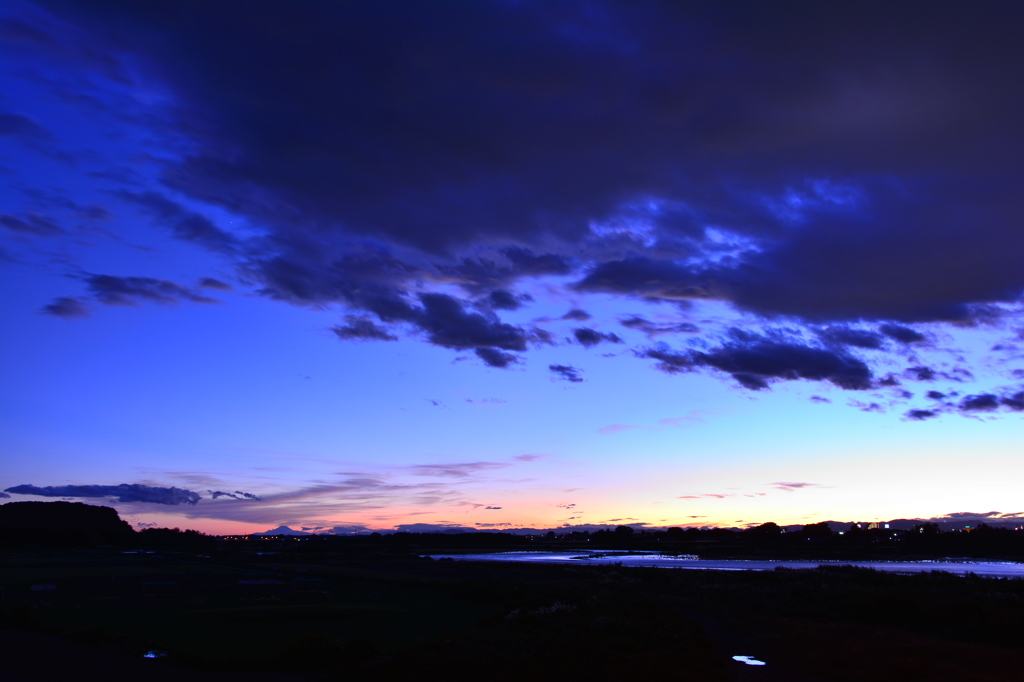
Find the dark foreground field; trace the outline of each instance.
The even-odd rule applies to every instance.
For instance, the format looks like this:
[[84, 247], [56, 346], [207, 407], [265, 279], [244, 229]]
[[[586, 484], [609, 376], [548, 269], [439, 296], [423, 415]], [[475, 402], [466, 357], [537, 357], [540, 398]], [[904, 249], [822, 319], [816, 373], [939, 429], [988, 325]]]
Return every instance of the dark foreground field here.
[[[77, 676], [114, 681], [131, 679], [250, 680], [411, 680], [415, 679], [558, 680], [857, 680], [1001, 682], [1024, 679], [1024, 581], [931, 574], [904, 576], [844, 568], [760, 573], [434, 561], [411, 554], [370, 553], [346, 556], [164, 553], [125, 553], [109, 550], [0, 554], [3, 595], [0, 675], [16, 680], [63, 680]], [[731, 660], [732, 655], [754, 655], [768, 665], [754, 668]], [[166, 657], [144, 659], [147, 651], [166, 652]]]

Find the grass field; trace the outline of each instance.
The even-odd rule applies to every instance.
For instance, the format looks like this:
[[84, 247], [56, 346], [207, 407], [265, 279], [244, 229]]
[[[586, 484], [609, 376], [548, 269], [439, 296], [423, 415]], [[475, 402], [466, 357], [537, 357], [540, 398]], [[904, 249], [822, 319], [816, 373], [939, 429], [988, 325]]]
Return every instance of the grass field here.
[[[995, 682], [1024, 679], [1019, 661], [1024, 655], [1024, 581], [931, 574], [908, 576], [845, 568], [799, 571], [733, 572], [432, 561], [412, 555], [297, 556], [150, 554], [85, 551], [0, 555], [0, 585], [3, 589], [3, 625], [47, 632], [140, 656], [151, 648], [168, 652], [166, 664], [213, 670], [307, 671], [318, 679], [406, 680], [441, 670], [452, 679], [621, 679], [638, 676], [691, 680], [859, 680]], [[733, 655], [754, 655], [769, 664], [757, 671], [730, 660]], [[57, 590], [30, 590], [47, 583]]]

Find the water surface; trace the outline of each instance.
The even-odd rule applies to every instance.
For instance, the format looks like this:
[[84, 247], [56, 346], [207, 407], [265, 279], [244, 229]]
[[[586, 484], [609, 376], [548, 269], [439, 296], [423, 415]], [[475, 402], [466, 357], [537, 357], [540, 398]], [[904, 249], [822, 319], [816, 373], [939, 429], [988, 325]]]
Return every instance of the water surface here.
[[779, 560], [702, 559], [693, 555], [673, 556], [654, 553], [643, 554], [611, 551], [582, 551], [572, 552], [521, 551], [511, 552], [468, 554], [430, 554], [433, 559], [449, 558], [456, 560], [479, 561], [507, 561], [558, 564], [570, 563], [654, 567], [703, 570], [772, 570], [779, 567], [798, 569], [812, 569], [821, 566], [852, 566], [899, 573], [913, 573], [940, 571], [963, 575], [971, 573], [981, 576], [1024, 578], [1024, 563], [955, 559], [911, 561], [843, 561]]

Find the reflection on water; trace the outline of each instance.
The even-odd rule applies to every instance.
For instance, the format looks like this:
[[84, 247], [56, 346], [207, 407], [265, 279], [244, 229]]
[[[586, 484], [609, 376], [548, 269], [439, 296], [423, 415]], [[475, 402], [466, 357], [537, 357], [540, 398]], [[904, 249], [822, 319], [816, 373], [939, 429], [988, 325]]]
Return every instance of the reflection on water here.
[[750, 656], [732, 656], [733, 660], [741, 662], [747, 665], [758, 666], [763, 666], [767, 664], [763, 661], [761, 661]]
[[626, 566], [659, 567], [687, 569], [740, 570], [771, 570], [781, 567], [799, 569], [812, 569], [822, 565], [852, 566], [899, 573], [914, 573], [934, 571], [943, 571], [962, 575], [972, 573], [980, 576], [1024, 578], [1024, 563], [962, 560], [889, 561], [820, 561], [701, 559], [694, 555], [673, 556], [654, 553], [643, 554], [609, 551], [583, 551], [574, 552], [551, 552], [529, 551], [476, 554], [435, 554], [430, 556], [435, 559], [447, 558], [459, 560], [490, 561], [521, 561], [541, 563], [619, 564]]

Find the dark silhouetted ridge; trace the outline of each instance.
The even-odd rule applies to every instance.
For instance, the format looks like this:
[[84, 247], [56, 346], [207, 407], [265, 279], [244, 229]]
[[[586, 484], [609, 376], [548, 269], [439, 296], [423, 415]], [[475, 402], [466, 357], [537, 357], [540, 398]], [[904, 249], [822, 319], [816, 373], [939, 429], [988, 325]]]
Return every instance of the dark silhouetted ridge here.
[[115, 509], [75, 502], [44, 502], [29, 501], [9, 503], [0, 506], [0, 546], [34, 546], [89, 547], [100, 545], [130, 545], [135, 539], [135, 532], [128, 523], [120, 518]]

